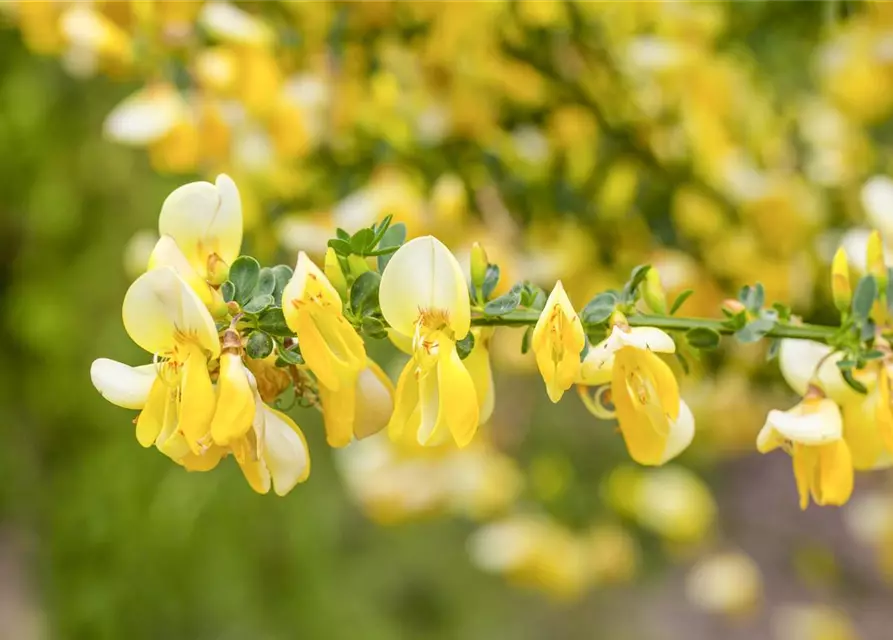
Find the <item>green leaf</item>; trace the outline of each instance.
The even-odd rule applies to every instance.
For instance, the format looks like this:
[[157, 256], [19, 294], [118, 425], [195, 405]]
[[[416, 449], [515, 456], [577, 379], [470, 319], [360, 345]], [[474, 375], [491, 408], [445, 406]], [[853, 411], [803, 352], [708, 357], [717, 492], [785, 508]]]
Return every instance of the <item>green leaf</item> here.
[[258, 282], [256, 287], [252, 295], [252, 298], [264, 295], [273, 295], [276, 284], [276, 279], [273, 270], [265, 267], [260, 270]]
[[870, 318], [861, 324], [860, 337], [861, 342], [872, 344], [876, 336], [876, 325]]
[[841, 375], [847, 384], [853, 389], [859, 393], [863, 394], [867, 394], [868, 390], [864, 384], [856, 380], [851, 369], [841, 369]]
[[862, 358], [867, 361], [879, 359], [885, 356], [884, 352], [874, 349], [862, 354]]
[[340, 227], [336, 229], [336, 237], [337, 239], [345, 241], [349, 243], [351, 239], [351, 235], [345, 230]]
[[285, 287], [291, 279], [293, 275], [293, 271], [292, 268], [286, 265], [278, 265], [271, 268], [275, 278], [275, 286], [272, 293], [275, 304], [281, 306], [282, 302], [282, 293]]
[[473, 334], [469, 331], [464, 338], [456, 343], [456, 348], [460, 359], [464, 360], [470, 354], [474, 347], [475, 342]]
[[280, 307], [269, 307], [261, 312], [258, 318], [258, 328], [274, 336], [281, 337], [289, 337], [295, 335], [288, 326], [285, 319], [283, 311]]
[[349, 297], [351, 309], [358, 315], [362, 315], [364, 309], [375, 308], [378, 306], [378, 292], [381, 280], [381, 275], [373, 271], [368, 271], [363, 273], [356, 279], [351, 287]]
[[340, 239], [330, 239], [327, 244], [327, 246], [332, 248], [338, 255], [346, 257], [352, 254], [352, 246], [350, 242]]
[[249, 336], [246, 345], [246, 352], [248, 356], [254, 359], [261, 359], [265, 358], [271, 354], [274, 346], [273, 339], [267, 334], [262, 331], [254, 331]]
[[370, 249], [376, 247], [380, 242], [389, 227], [393, 217], [392, 215], [387, 215], [378, 226], [374, 227], [374, 236], [370, 243]]
[[374, 315], [363, 316], [361, 328], [363, 333], [371, 338], [382, 339], [387, 338], [387, 331], [384, 323], [382, 319]]
[[390, 247], [386, 247], [382, 249], [378, 249], [366, 252], [366, 256], [370, 257], [389, 256], [397, 251], [400, 247], [394, 246]]
[[686, 340], [690, 346], [702, 350], [712, 350], [718, 348], [721, 338], [720, 333], [713, 329], [706, 327], [694, 327], [685, 333]]
[[243, 305], [242, 309], [245, 313], [252, 314], [258, 314], [274, 304], [273, 296], [269, 294], [264, 294], [253, 298]]
[[235, 298], [235, 285], [231, 281], [227, 280], [221, 285], [220, 290], [222, 296], [225, 302], [232, 302]]
[[239, 304], [244, 305], [252, 296], [258, 283], [260, 275], [260, 266], [256, 259], [250, 256], [240, 256], [233, 263], [230, 268], [229, 275], [229, 279], [235, 287], [234, 298]]
[[747, 310], [753, 314], [758, 314], [764, 304], [765, 294], [763, 284], [757, 283], [754, 286], [746, 285], [740, 290], [738, 298], [743, 304]]
[[584, 324], [598, 324], [603, 322], [609, 318], [614, 311], [618, 302], [616, 294], [612, 292], [604, 292], [597, 295], [591, 300], [587, 304], [583, 309], [580, 315]]
[[372, 229], [364, 228], [356, 232], [350, 240], [350, 246], [353, 253], [359, 255], [365, 255], [367, 249], [371, 250], [372, 248], [370, 244], [374, 236]]
[[494, 290], [498, 283], [500, 276], [500, 268], [495, 264], [488, 264], [483, 282], [481, 285], [481, 292], [483, 300], [486, 301], [490, 298]]
[[304, 360], [298, 347], [284, 348], [280, 347], [277, 351], [277, 366], [292, 365], [299, 365], [304, 364]]
[[772, 330], [776, 324], [775, 320], [766, 317], [753, 320], [735, 333], [735, 337], [742, 343], [750, 343], [755, 342], [763, 338], [765, 334]]
[[519, 292], [514, 289], [506, 294], [490, 301], [486, 303], [483, 310], [484, 314], [490, 316], [498, 316], [506, 314], [514, 310], [520, 305], [521, 297]]
[[[406, 226], [402, 223], [391, 224], [378, 243], [378, 250], [383, 251], [389, 248], [398, 248], [404, 243], [406, 236]], [[390, 260], [392, 253], [385, 253], [383, 254], [378, 254], [378, 260], [379, 272], [382, 272]]]
[[649, 270], [651, 269], [651, 265], [637, 265], [631, 272], [630, 278], [623, 289], [623, 299], [632, 301], [636, 299], [637, 293], [639, 287], [645, 279]]
[[523, 335], [521, 345], [521, 353], [524, 354], [528, 353], [531, 345], [532, 336], [533, 330], [533, 326], [528, 326]]
[[855, 319], [861, 323], [868, 319], [874, 302], [877, 296], [877, 283], [874, 277], [869, 274], [860, 278], [853, 295], [852, 304], [852, 312]]
[[776, 312], [778, 316], [779, 320], [786, 322], [790, 320], [792, 313], [791, 307], [779, 302], [774, 302], [772, 307]]
[[680, 364], [685, 374], [688, 375], [690, 372], [690, 367], [688, 362], [686, 358], [680, 353], [676, 351], [675, 356]]
[[893, 267], [888, 267], [887, 270], [886, 298], [887, 309], [893, 314]]
[[695, 291], [691, 289], [686, 289], [679, 294], [671, 305], [668, 313], [672, 316], [679, 310], [684, 303]]

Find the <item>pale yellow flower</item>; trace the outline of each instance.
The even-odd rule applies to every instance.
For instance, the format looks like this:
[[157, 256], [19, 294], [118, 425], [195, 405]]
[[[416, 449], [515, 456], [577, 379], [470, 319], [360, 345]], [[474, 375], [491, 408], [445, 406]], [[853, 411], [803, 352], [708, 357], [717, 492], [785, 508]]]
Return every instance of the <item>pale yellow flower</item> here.
[[398, 440], [408, 431], [416, 434], [420, 444], [434, 444], [449, 433], [460, 447], [470, 442], [478, 426], [480, 412], [473, 379], [456, 351], [456, 342], [466, 336], [470, 328], [470, 302], [465, 278], [456, 259], [440, 241], [430, 235], [409, 241], [395, 253], [382, 274], [379, 296], [382, 313], [394, 332], [412, 340], [412, 357], [403, 370], [397, 384], [395, 410], [389, 425], [389, 433]]

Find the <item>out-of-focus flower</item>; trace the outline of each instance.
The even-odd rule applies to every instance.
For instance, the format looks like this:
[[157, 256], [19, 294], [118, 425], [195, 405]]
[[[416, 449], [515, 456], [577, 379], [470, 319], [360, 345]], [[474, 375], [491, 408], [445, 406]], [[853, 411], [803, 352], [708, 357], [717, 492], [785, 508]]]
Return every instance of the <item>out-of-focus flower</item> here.
[[522, 476], [514, 461], [481, 441], [459, 450], [455, 446], [425, 447], [407, 442], [394, 443], [381, 434], [352, 444], [339, 452], [337, 460], [351, 494], [369, 516], [377, 521], [387, 524], [438, 514], [454, 514], [479, 519], [502, 513], [517, 497], [522, 487]]
[[628, 466], [617, 467], [610, 475], [605, 488], [607, 501], [621, 513], [633, 518], [643, 527], [661, 536], [669, 543], [696, 544], [710, 535], [716, 518], [716, 504], [706, 484], [690, 471], [682, 467], [670, 465], [659, 469], [643, 470]]
[[752, 613], [760, 603], [763, 595], [762, 576], [755, 562], [745, 554], [737, 551], [719, 553], [700, 560], [689, 572], [686, 579], [686, 596], [691, 603], [700, 608], [713, 613], [735, 616]]
[[773, 627], [775, 640], [857, 640], [859, 636], [847, 616], [840, 610], [822, 605], [806, 604], [798, 605], [785, 605], [779, 608], [773, 615]]
[[546, 518], [520, 515], [486, 525], [474, 534], [469, 543], [469, 550], [473, 560], [483, 570], [504, 575], [511, 581], [521, 585], [539, 589], [558, 598], [574, 598], [579, 596], [592, 580], [587, 559], [587, 546], [582, 539]]

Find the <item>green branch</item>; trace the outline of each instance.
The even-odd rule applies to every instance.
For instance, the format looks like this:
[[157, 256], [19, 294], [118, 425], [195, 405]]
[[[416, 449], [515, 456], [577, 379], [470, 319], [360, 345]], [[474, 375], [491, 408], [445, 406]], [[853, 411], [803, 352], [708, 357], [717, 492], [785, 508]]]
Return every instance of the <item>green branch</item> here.
[[[630, 326], [637, 327], [649, 326], [669, 331], [685, 331], [695, 328], [707, 328], [727, 336], [736, 332], [721, 319], [714, 319], [634, 314], [626, 317]], [[798, 325], [786, 324], [777, 324], [764, 335], [768, 338], [786, 338], [809, 339], [827, 343], [838, 333], [839, 327], [805, 324]], [[473, 315], [472, 326], [507, 326], [514, 327], [533, 326], [540, 316], [538, 311], [516, 310], [501, 316]], [[605, 322], [594, 324], [583, 324], [586, 329], [605, 329]]]

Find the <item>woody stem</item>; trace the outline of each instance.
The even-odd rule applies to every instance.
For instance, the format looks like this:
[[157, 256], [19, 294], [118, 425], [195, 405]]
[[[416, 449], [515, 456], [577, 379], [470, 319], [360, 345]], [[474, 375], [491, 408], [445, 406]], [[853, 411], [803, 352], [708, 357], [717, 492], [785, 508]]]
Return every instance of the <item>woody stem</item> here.
[[[667, 316], [643, 314], [626, 315], [626, 319], [630, 326], [637, 327], [645, 326], [658, 328], [668, 331], [685, 331], [695, 328], [707, 328], [726, 335], [735, 333], [735, 329], [726, 324], [723, 320], [715, 319]], [[827, 343], [838, 333], [839, 327], [809, 324], [782, 324], [778, 323], [764, 335], [768, 338], [786, 338], [809, 339]], [[496, 316], [474, 315], [471, 322], [472, 326], [500, 326], [521, 327], [534, 325], [539, 317], [539, 312], [528, 310], [515, 310], [504, 315]], [[605, 329], [607, 321], [599, 323], [584, 323], [584, 330]]]

